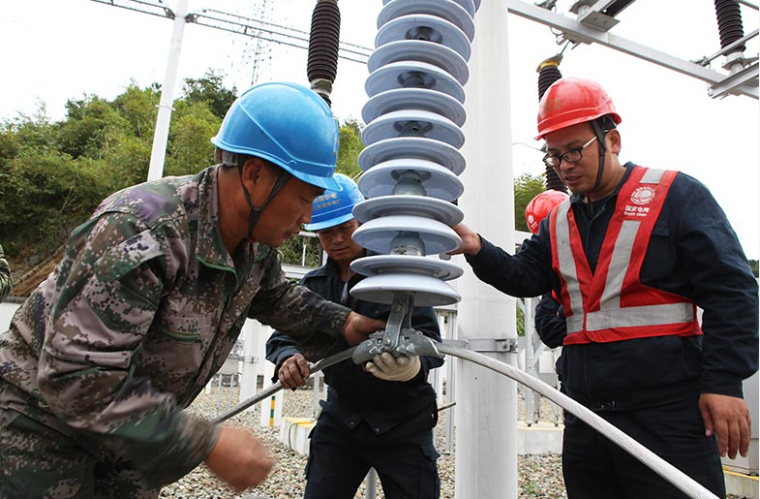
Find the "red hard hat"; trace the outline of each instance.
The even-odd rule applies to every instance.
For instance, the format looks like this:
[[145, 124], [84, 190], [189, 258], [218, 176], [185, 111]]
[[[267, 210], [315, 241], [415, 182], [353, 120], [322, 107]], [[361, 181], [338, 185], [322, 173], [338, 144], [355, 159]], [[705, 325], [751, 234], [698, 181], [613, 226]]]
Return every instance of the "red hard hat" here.
[[554, 190], [549, 190], [539, 194], [532, 199], [526, 207], [525, 212], [526, 221], [530, 231], [534, 234], [538, 234], [540, 222], [548, 216], [551, 211], [570, 196], [560, 191]]
[[615, 123], [619, 124], [622, 120], [615, 110], [612, 100], [600, 85], [594, 81], [575, 78], [560, 78], [549, 87], [540, 101], [537, 119], [538, 129], [538, 135], [535, 140], [542, 140], [548, 133], [580, 123], [591, 121], [609, 114]]

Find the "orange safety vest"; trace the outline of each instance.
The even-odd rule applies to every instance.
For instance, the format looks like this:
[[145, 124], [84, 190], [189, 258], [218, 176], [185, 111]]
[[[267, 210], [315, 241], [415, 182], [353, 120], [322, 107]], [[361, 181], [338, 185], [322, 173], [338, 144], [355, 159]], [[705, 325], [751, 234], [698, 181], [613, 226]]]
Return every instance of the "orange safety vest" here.
[[671, 184], [678, 172], [652, 169], [636, 166], [618, 194], [617, 202], [607, 230], [595, 272], [591, 272], [569, 200], [564, 201], [550, 214], [550, 227], [553, 269], [561, 278], [561, 300], [567, 321], [567, 334], [564, 345], [598, 342], [609, 342], [637, 338], [670, 335], [683, 336], [702, 335], [694, 302], [679, 295], [643, 285], [639, 277], [652, 232]]

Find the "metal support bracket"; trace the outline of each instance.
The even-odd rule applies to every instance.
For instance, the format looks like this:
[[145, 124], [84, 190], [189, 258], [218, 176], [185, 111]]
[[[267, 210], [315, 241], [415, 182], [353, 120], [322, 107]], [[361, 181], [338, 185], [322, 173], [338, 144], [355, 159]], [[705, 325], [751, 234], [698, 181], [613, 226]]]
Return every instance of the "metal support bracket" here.
[[517, 338], [472, 338], [464, 340], [445, 340], [443, 344], [454, 346], [481, 353], [517, 353]]

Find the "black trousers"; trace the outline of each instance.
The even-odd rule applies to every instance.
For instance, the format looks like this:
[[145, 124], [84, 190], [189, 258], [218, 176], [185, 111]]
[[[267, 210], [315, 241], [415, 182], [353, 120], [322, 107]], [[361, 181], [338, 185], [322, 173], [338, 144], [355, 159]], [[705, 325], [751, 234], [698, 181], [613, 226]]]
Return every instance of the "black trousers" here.
[[429, 410], [424, 412], [378, 436], [364, 420], [351, 429], [329, 414], [322, 414], [310, 435], [310, 453], [306, 469], [307, 482], [304, 499], [353, 499], [358, 488], [371, 467], [375, 469], [381, 482], [385, 497], [389, 499], [437, 499], [441, 490], [436, 463], [439, 455], [434, 447], [432, 426], [434, 421]]
[[[569, 499], [672, 499], [683, 499], [687, 496], [634, 457], [571, 414], [566, 413], [563, 446], [563, 473]], [[634, 411], [605, 412], [597, 413], [602, 417], [721, 498], [725, 498], [725, 487], [721, 463], [715, 438], [705, 436], [705, 428], [698, 409], [698, 394], [666, 405]]]

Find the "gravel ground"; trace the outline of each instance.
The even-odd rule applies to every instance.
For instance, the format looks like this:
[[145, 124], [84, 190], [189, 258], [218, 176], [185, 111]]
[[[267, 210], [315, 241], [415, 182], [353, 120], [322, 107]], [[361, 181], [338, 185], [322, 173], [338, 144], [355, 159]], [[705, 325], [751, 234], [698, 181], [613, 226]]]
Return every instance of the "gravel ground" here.
[[[188, 499], [293, 499], [302, 497], [304, 488], [303, 470], [307, 459], [279, 443], [279, 430], [259, 426], [259, 403], [253, 410], [232, 418], [228, 424], [247, 427], [266, 443], [276, 456], [277, 464], [265, 483], [254, 490], [239, 494], [224, 485], [203, 464], [181, 480], [164, 488], [160, 494], [160, 498]], [[561, 471], [560, 455], [538, 455], [534, 456], [518, 456], [518, 474], [519, 486], [518, 499], [561, 499], [566, 497]], [[285, 391], [282, 416], [310, 418], [312, 411], [312, 390], [307, 390]], [[439, 473], [441, 480], [441, 499], [454, 499], [455, 456], [453, 452], [448, 455], [441, 455], [438, 461]], [[217, 415], [216, 393], [200, 395], [189, 409], [210, 419]], [[437, 447], [440, 452], [444, 447], [445, 418], [447, 411], [443, 411], [436, 430]], [[223, 388], [219, 411], [227, 410], [229, 388]], [[552, 412], [548, 402], [543, 399], [541, 413], [550, 416]], [[359, 499], [365, 498], [363, 484], [355, 497]], [[383, 499], [382, 487], [378, 484], [376, 499]], [[521, 403], [518, 407], [518, 415], [522, 418], [523, 410]], [[237, 389], [233, 389], [233, 400], [238, 400]], [[728, 499], [746, 499], [730, 495]]]

